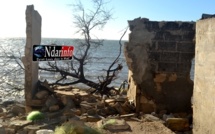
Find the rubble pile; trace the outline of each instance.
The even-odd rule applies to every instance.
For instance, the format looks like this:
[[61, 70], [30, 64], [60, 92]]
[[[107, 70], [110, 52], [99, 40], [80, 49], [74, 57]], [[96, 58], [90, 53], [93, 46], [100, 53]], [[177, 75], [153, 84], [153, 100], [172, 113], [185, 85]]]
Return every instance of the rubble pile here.
[[131, 129], [130, 128], [126, 121], [151, 122], [159, 122], [165, 125], [174, 131], [186, 131], [190, 130], [191, 123], [189, 121], [188, 114], [184, 113], [168, 114], [167, 111], [162, 111], [159, 113], [143, 114], [145, 113], [136, 114], [134, 104], [127, 99], [126, 95], [118, 95], [111, 97], [100, 96], [95, 94], [91, 94], [84, 90], [68, 87], [58, 87], [52, 90], [54, 91], [46, 90], [42, 89], [38, 90], [34, 97], [34, 100], [40, 100], [44, 101], [44, 104], [33, 108], [38, 111], [42, 112], [45, 118], [32, 120], [27, 120], [27, 113], [25, 113], [25, 104], [13, 101], [7, 101], [3, 102], [0, 106], [0, 133], [2, 134], [6, 133], [9, 134], [20, 133], [18, 134], [27, 133], [35, 133], [40, 130], [47, 129], [54, 131], [56, 127], [66, 122], [70, 121], [94, 122], [98, 124], [98, 128], [107, 129], [110, 131], [118, 129], [123, 131]]

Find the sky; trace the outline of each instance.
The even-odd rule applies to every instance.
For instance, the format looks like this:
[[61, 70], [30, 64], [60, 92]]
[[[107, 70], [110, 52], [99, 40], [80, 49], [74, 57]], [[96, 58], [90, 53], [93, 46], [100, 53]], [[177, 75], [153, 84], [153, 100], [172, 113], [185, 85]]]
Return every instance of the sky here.
[[[215, 14], [215, 0], [108, 0], [107, 8], [112, 9], [113, 19], [109, 21], [101, 31], [97, 30], [92, 34], [99, 38], [119, 40], [124, 30], [128, 25], [127, 21], [132, 20], [139, 17], [146, 18], [155, 21], [196, 21], [201, 18], [202, 13]], [[71, 6], [68, 5], [74, 4], [75, 0], [0, 0], [0, 37], [26, 37], [26, 32], [25, 11], [27, 5], [34, 5], [34, 9], [38, 11], [42, 18], [42, 37], [57, 38], [79, 38], [80, 35], [75, 34], [76, 30], [73, 24], [73, 11]], [[83, 5], [89, 5], [90, 0], [82, 0]], [[123, 39], [128, 41], [128, 35], [130, 31], [129, 30]]]

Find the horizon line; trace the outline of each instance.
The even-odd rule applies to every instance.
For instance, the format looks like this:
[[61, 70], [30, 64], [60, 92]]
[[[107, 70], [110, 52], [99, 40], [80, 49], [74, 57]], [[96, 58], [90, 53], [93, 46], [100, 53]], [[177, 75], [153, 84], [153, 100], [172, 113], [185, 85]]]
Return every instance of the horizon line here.
[[[85, 39], [83, 38], [78, 38], [64, 37], [41, 37], [42, 40], [42, 38], [55, 39]], [[0, 39], [5, 38], [27, 38], [25, 37], [20, 37], [16, 36], [12, 37], [7, 36], [9, 37], [0, 37]], [[121, 39], [116, 40], [118, 39], [98, 39], [101, 40], [111, 40], [118, 41]], [[123, 39], [122, 41], [128, 41], [128, 38], [127, 40]], [[93, 40], [97, 39], [95, 38], [96, 39], [91, 39]]]

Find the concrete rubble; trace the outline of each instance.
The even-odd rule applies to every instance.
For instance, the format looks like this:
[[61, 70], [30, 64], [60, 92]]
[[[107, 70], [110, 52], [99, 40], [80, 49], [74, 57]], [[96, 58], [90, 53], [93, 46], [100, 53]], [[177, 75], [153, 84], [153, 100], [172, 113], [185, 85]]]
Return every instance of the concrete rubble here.
[[[111, 98], [100, 97], [99, 95], [93, 95], [85, 91], [74, 88], [68, 87], [64, 88], [60, 87], [55, 87], [54, 93], [47, 93], [44, 87], [42, 89], [38, 89], [33, 99], [39, 101], [43, 100], [45, 104], [32, 108], [35, 110], [41, 111], [45, 116], [44, 119], [32, 121], [26, 121], [27, 114], [25, 112], [25, 105], [21, 103], [11, 101], [9, 102], [3, 102], [0, 106], [0, 125], [1, 123], [0, 131], [2, 134], [7, 133], [35, 133], [39, 130], [46, 129], [54, 131], [56, 126], [61, 124], [70, 120], [74, 120], [84, 122], [94, 122], [98, 124], [98, 128], [102, 128], [111, 131], [126, 131], [130, 129], [130, 126], [126, 123], [127, 121], [150, 122], [159, 122], [165, 125], [174, 131], [186, 131], [190, 130], [190, 125], [187, 118], [188, 114], [184, 113], [176, 113], [169, 116], [164, 110], [160, 113], [144, 114], [145, 113], [136, 114], [134, 104], [130, 103], [126, 96], [114, 96]], [[163, 121], [163, 115], [166, 118]], [[176, 125], [180, 127], [176, 127]]]
[[109, 130], [109, 131], [120, 130], [129, 130], [130, 128], [130, 127], [126, 122], [124, 119], [102, 119], [104, 120], [99, 120], [101, 121], [97, 122], [97, 124], [99, 128], [103, 128]]

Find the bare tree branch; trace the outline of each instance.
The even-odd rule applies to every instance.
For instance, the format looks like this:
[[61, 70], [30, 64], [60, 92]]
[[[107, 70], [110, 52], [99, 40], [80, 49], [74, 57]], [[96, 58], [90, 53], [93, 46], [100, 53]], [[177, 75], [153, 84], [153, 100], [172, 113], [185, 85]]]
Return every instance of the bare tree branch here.
[[[112, 19], [112, 15], [111, 10], [107, 10], [105, 1], [103, 0], [92, 0], [93, 4], [93, 8], [92, 9], [88, 9], [84, 8], [84, 6], [80, 1], [76, 4], [71, 5], [74, 9], [74, 13], [73, 15], [75, 27], [77, 28], [77, 32], [75, 33], [79, 33], [85, 38], [82, 40], [77, 40], [78, 46], [78, 50], [76, 47], [76, 52], [71, 62], [69, 69], [67, 71], [65, 68], [61, 67], [56, 63], [52, 64], [50, 63], [48, 64], [48, 68], [40, 67], [41, 70], [52, 72], [59, 73], [60, 78], [54, 83], [51, 84], [54, 85], [70, 85], [80, 83], [82, 83], [94, 89], [93, 93], [97, 92], [101, 94], [102, 95], [106, 94], [107, 96], [111, 95], [111, 91], [115, 91], [114, 87], [110, 87], [111, 82], [116, 79], [119, 72], [122, 68], [122, 67], [121, 63], [116, 66], [115, 66], [118, 62], [121, 54], [121, 50], [122, 46], [121, 41], [122, 38], [125, 34], [127, 30], [124, 33], [120, 39], [119, 44], [120, 44], [119, 53], [116, 58], [108, 68], [108, 70], [106, 70], [106, 76], [99, 76], [96, 82], [85, 77], [85, 71], [86, 73], [85, 65], [87, 65], [92, 58], [91, 55], [91, 49], [95, 49], [102, 45], [104, 41], [97, 38], [98, 39], [93, 39], [91, 38], [92, 32], [92, 30], [98, 28], [98, 29], [102, 29], [109, 20]], [[71, 77], [73, 78], [70, 82], [62, 83], [63, 80], [67, 79], [67, 77]]]
[[1, 65], [3, 68], [1, 74], [0, 86], [0, 90], [2, 90], [11, 89], [6, 93], [9, 94], [20, 94], [18, 93], [24, 89], [24, 87], [22, 81], [19, 76], [22, 75], [24, 75], [24, 69], [25, 69], [21, 61], [21, 51], [16, 49], [16, 52], [11, 50], [12, 49], [5, 49], [5, 47], [1, 46], [0, 47], [1, 48], [3, 55], [0, 57], [3, 59], [3, 63]]

